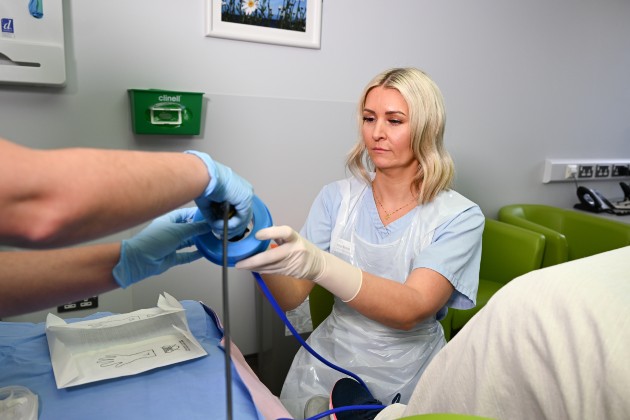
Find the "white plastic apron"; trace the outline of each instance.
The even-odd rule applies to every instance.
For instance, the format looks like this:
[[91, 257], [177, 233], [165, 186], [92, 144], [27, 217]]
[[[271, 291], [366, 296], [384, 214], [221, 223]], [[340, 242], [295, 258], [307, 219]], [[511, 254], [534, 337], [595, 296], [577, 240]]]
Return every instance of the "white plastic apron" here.
[[[308, 342], [320, 355], [332, 363], [356, 374], [365, 382], [374, 396], [385, 404], [389, 404], [397, 393], [401, 393], [401, 402], [406, 404], [425, 366], [445, 344], [442, 328], [434, 317], [421, 322], [408, 332], [387, 327], [362, 315], [336, 297], [331, 315], [309, 336]], [[331, 236], [330, 252], [367, 272], [399, 282], [404, 283], [411, 270], [412, 258], [431, 242], [435, 228], [448, 219], [474, 205], [471, 201], [453, 191], [442, 192], [431, 203], [415, 208], [416, 213], [403, 236], [393, 242], [385, 244], [370, 244], [355, 233], [355, 226], [359, 206], [366, 192], [372, 191], [361, 181], [353, 179], [340, 181], [342, 200], [335, 227]], [[303, 418], [304, 404], [314, 395], [329, 395], [336, 381], [346, 375], [325, 365], [301, 348], [294, 359], [281, 393], [281, 401], [295, 418]]]

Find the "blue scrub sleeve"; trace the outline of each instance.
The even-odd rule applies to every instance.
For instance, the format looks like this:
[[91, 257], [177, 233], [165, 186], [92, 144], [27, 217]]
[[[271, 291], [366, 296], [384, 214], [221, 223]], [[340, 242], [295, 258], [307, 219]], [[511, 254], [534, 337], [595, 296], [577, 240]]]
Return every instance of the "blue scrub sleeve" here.
[[482, 235], [485, 222], [485, 217], [477, 205], [459, 214], [436, 229], [432, 242], [413, 260], [413, 269], [422, 267], [431, 269], [441, 274], [449, 280], [456, 289], [446, 306], [458, 309], [469, 309], [475, 306], [479, 280], [479, 274], [482, 244]]
[[333, 183], [325, 186], [320, 191], [312, 205], [305, 223], [300, 231], [300, 235], [310, 241], [322, 250], [329, 251], [332, 231], [334, 227], [341, 202], [341, 197], [337, 183]]

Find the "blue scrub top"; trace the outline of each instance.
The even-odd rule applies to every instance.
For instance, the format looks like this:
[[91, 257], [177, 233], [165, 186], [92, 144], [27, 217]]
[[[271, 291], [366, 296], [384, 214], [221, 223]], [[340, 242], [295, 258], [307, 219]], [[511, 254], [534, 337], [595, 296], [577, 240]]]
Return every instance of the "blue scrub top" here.
[[[446, 306], [461, 309], [469, 309], [475, 306], [478, 284], [481, 253], [481, 240], [485, 218], [478, 205], [473, 206], [449, 219], [436, 228], [431, 243], [415, 256], [411, 268], [429, 268], [441, 274], [453, 284], [455, 291]], [[335, 225], [342, 198], [338, 182], [333, 182], [322, 189], [313, 203], [306, 221], [300, 232], [303, 236], [323, 250], [329, 251], [332, 230]], [[385, 227], [381, 221], [372, 194], [367, 192], [361, 201], [356, 226], [358, 235], [375, 244], [387, 244], [400, 238], [408, 227], [417, 213], [422, 211], [422, 204]], [[446, 311], [440, 312], [438, 320], [445, 316]]]

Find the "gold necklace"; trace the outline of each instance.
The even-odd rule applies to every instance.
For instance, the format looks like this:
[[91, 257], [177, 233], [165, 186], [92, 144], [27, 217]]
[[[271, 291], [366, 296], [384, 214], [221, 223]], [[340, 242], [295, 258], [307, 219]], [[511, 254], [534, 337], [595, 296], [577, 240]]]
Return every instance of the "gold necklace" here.
[[389, 220], [394, 214], [403, 209], [415, 202], [417, 202], [417, 198], [413, 198], [411, 201], [395, 210], [391, 212], [387, 211], [384, 207], [382, 203], [377, 196], [374, 187], [373, 189], [373, 194], [376, 201], [385, 214], [385, 218], [384, 216], [385, 221]]

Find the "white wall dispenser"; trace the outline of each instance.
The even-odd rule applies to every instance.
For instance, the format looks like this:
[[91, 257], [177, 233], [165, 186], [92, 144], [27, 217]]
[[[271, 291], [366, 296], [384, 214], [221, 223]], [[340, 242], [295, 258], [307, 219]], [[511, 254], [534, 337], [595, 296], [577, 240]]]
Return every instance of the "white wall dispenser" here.
[[13, 0], [0, 2], [0, 83], [19, 84], [50, 85], [60, 86], [65, 84], [66, 77], [63, 23], [63, 13], [62, 0]]

